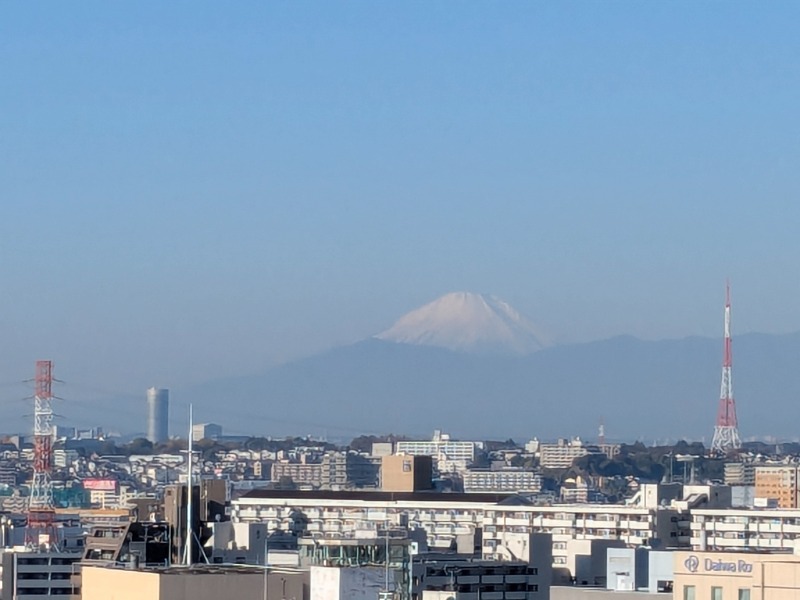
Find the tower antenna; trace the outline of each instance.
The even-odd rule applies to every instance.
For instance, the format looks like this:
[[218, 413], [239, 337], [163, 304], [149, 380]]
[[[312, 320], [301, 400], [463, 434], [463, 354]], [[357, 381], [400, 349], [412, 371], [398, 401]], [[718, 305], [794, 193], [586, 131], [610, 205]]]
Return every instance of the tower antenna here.
[[52, 469], [52, 438], [53, 434], [52, 425], [53, 416], [52, 403], [52, 365], [52, 361], [39, 359], [36, 363], [34, 402], [34, 452], [32, 486], [29, 501], [26, 535], [26, 545], [31, 546], [47, 545], [52, 546], [56, 544], [55, 525], [55, 515], [51, 477]]
[[715, 428], [711, 448], [712, 452], [726, 454], [741, 447], [741, 443], [732, 386], [732, 361], [730, 284], [726, 281], [726, 299], [724, 315], [724, 347], [720, 398]]

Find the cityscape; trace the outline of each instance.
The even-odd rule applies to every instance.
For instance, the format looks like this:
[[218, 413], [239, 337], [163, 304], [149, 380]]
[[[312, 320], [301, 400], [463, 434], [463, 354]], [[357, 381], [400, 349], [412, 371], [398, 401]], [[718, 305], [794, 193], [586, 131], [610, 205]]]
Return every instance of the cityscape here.
[[346, 2], [78, 2], [0, 5], [0, 390], [0, 600], [734, 600], [800, 600], [800, 436], [795, 419], [800, 391], [800, 279], [794, 276], [800, 244], [798, 73], [800, 4], [727, 2]]

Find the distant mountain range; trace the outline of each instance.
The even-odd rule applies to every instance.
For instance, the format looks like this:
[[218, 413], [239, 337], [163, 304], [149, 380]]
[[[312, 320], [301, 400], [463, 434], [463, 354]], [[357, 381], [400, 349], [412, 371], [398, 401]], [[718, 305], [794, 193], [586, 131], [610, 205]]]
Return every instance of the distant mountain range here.
[[[327, 433], [341, 437], [371, 432], [428, 435], [436, 427], [462, 437], [550, 438], [579, 434], [592, 438], [602, 417], [608, 438], [652, 440], [670, 438], [711, 439], [719, 391], [722, 340], [694, 337], [677, 340], [643, 341], [626, 335], [591, 343], [547, 347], [532, 325], [499, 298], [462, 293], [448, 295], [401, 318], [394, 326], [373, 338], [270, 369], [258, 375], [218, 380], [175, 393], [192, 401], [201, 420], [218, 422], [229, 430], [274, 435]], [[794, 420], [800, 395], [800, 379], [795, 374], [800, 357], [800, 333], [785, 335], [746, 334], [734, 338], [734, 386], [742, 436], [797, 436]]]

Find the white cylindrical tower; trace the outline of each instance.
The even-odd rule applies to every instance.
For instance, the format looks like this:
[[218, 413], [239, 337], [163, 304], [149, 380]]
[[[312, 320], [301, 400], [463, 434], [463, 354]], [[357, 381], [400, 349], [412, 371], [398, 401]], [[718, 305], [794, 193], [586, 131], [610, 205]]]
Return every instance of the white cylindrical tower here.
[[169, 399], [169, 390], [161, 388], [152, 387], [147, 390], [147, 406], [148, 410], [147, 427], [147, 439], [154, 443], [158, 443], [166, 441], [168, 437]]

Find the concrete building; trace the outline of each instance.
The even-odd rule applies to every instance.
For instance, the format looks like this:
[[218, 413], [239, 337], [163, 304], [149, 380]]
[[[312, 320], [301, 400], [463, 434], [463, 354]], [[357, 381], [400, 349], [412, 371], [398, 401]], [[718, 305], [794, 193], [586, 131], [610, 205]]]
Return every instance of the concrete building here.
[[194, 424], [192, 427], [192, 433], [193, 441], [199, 441], [205, 439], [212, 440], [216, 440], [222, 437], [222, 426], [211, 423], [207, 423], [203, 424]]
[[434, 592], [449, 592], [452, 597], [468, 600], [486, 598], [501, 600], [550, 600], [550, 582], [545, 573], [541, 573], [539, 567], [534, 564], [520, 561], [499, 563], [492, 561], [456, 560], [437, 559], [415, 562], [413, 566], [414, 582], [411, 598], [415, 600], [428, 599]]
[[674, 583], [673, 556], [672, 551], [657, 551], [647, 548], [607, 548], [606, 588], [618, 591], [646, 591], [652, 593], [667, 593], [672, 591]]
[[798, 508], [798, 467], [794, 465], [760, 465], [755, 467], [755, 498], [775, 499], [779, 508]]
[[106, 566], [83, 566], [82, 571], [82, 600], [217, 600], [228, 598], [239, 600], [262, 600], [266, 598], [295, 598], [299, 600], [311, 600], [308, 572], [284, 568], [278, 568], [266, 570], [262, 567], [195, 565], [189, 569], [185, 567], [161, 568], [117, 568]]
[[755, 486], [755, 470], [758, 463], [741, 462], [728, 462], [724, 464], [724, 483], [727, 485], [734, 485]]
[[396, 442], [395, 449], [395, 454], [418, 455], [432, 456], [436, 461], [437, 467], [440, 472], [447, 472], [463, 470], [475, 461], [477, 452], [482, 446], [481, 442], [452, 440], [449, 434], [436, 430], [431, 441], [413, 441], [405, 440]]
[[75, 566], [81, 559], [81, 552], [43, 552], [20, 549], [8, 549], [2, 552], [0, 563], [2, 570], [0, 577], [0, 600], [32, 600], [48, 598], [55, 596], [68, 599], [80, 599], [80, 588], [75, 585], [71, 579]]
[[674, 553], [674, 591], [678, 600], [795, 600], [800, 594], [798, 583], [800, 579], [800, 556], [788, 554], [770, 554], [747, 552], [689, 552], [682, 551]]
[[576, 459], [591, 453], [600, 455], [601, 451], [597, 446], [585, 444], [579, 437], [572, 440], [560, 439], [555, 443], [541, 443], [539, 447], [540, 457], [540, 464], [542, 468], [553, 469], [568, 469]]
[[353, 452], [334, 452], [325, 454], [322, 459], [321, 467], [320, 486], [326, 489], [339, 490], [355, 488], [378, 488], [381, 459], [377, 457], [366, 456]]
[[147, 427], [147, 439], [153, 443], [160, 443], [168, 440], [169, 436], [168, 426], [169, 416], [169, 390], [161, 388], [152, 387], [147, 390], [147, 406], [148, 410]]
[[432, 489], [433, 469], [432, 457], [425, 455], [391, 455], [382, 457], [381, 470], [381, 489], [385, 491], [408, 492], [423, 491]]
[[291, 480], [296, 486], [310, 487], [316, 489], [322, 486], [322, 464], [293, 463], [280, 461], [281, 462], [274, 462], [271, 467], [271, 481], [282, 484], [282, 480]]
[[507, 468], [499, 470], [484, 469], [480, 470], [469, 470], [463, 473], [464, 492], [469, 493], [508, 493], [525, 492], [538, 493], [541, 489], [542, 478], [538, 473], [528, 470]]
[[800, 509], [755, 509], [692, 509], [691, 514], [691, 547], [697, 550], [710, 550], [793, 551], [800, 540]]
[[444, 494], [420, 492], [301, 492], [274, 490], [254, 490], [231, 502], [231, 517], [234, 523], [266, 523], [269, 532], [286, 531], [314, 538], [332, 538], [368, 536], [385, 527], [403, 528], [424, 533], [429, 548], [445, 550], [451, 548], [459, 536], [482, 533], [482, 558], [489, 560], [509, 560], [509, 536], [545, 533], [552, 535], [553, 567], [564, 567], [567, 563], [569, 540], [619, 540], [633, 547], [661, 543], [664, 547], [689, 546], [689, 516], [674, 509], [662, 506], [652, 508], [615, 505], [580, 505], [536, 506], [512, 495], [468, 494]]

